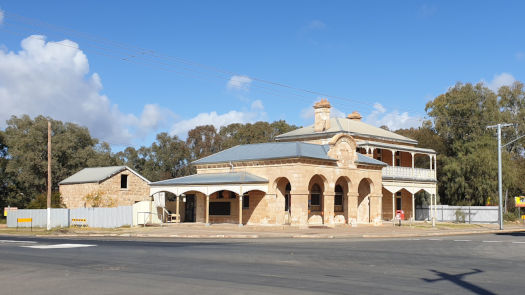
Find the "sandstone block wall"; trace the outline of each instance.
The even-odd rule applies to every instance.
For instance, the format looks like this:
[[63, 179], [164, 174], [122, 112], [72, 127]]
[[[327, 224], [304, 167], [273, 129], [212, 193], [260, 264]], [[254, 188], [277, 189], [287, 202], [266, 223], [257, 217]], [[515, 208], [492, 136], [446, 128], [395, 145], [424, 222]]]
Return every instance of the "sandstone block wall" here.
[[[91, 193], [99, 191], [103, 193], [106, 197], [111, 198], [114, 202], [115, 206], [124, 206], [133, 205], [135, 202], [149, 200], [149, 184], [129, 170], [125, 170], [99, 183], [66, 184], [60, 185], [59, 189], [62, 197], [63, 202], [67, 208], [91, 207], [91, 205], [85, 202], [85, 196]], [[121, 175], [123, 174], [128, 175], [128, 189], [121, 189]]]

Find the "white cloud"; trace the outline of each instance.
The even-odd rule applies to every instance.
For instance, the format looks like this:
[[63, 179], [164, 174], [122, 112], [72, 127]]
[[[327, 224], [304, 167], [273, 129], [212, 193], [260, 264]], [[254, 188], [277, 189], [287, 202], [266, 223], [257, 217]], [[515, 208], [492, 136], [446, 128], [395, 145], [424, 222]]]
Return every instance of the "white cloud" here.
[[396, 110], [389, 112], [387, 110], [384, 106], [379, 103], [374, 103], [374, 110], [366, 117], [365, 122], [369, 124], [374, 125], [378, 127], [384, 125], [388, 126], [390, 130], [396, 130], [404, 128], [418, 127], [421, 126], [422, 118], [417, 116], [411, 116], [406, 112], [401, 113]]
[[483, 81], [485, 80], [481, 80], [487, 87], [495, 92], [497, 92], [500, 87], [505, 86], [509, 86], [513, 84], [516, 80], [511, 74], [507, 73], [502, 73], [498, 75], [494, 75], [493, 79], [489, 82]]
[[201, 113], [196, 116], [195, 117], [177, 122], [171, 127], [171, 135], [176, 135], [182, 138], [186, 138], [187, 132], [197, 126], [206, 125], [214, 125], [218, 130], [221, 126], [225, 126], [234, 123], [251, 123], [257, 121], [266, 120], [266, 114], [264, 111], [264, 106], [260, 100], [255, 100], [251, 106], [251, 110], [247, 111], [240, 111], [232, 110], [223, 114], [219, 114], [215, 111], [208, 113]]
[[95, 73], [90, 75], [89, 63], [86, 56], [74, 41], [66, 40], [58, 42], [46, 42], [44, 36], [33, 35], [21, 41], [21, 51], [15, 52], [0, 49], [0, 117], [0, 127], [5, 127], [5, 121], [13, 115], [27, 114], [33, 117], [39, 115], [49, 116], [58, 120], [74, 122], [89, 128], [93, 136], [113, 144], [128, 144], [137, 136], [151, 131], [159, 126], [162, 110], [158, 105], [146, 105], [140, 118], [132, 114], [125, 114], [120, 111], [117, 105], [112, 103], [108, 97], [101, 93], [103, 87], [99, 75]]
[[239, 75], [235, 75], [231, 77], [227, 83], [227, 87], [230, 91], [231, 90], [249, 91], [249, 88], [253, 80], [247, 76]]
[[0, 10], [0, 26], [3, 22], [4, 18], [4, 12], [1, 8]]

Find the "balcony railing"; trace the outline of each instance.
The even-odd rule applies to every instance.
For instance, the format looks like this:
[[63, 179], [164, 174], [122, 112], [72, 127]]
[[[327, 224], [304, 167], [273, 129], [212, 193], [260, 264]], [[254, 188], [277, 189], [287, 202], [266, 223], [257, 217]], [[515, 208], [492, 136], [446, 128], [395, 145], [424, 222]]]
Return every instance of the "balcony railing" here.
[[404, 167], [387, 166], [382, 169], [382, 175], [383, 179], [390, 179], [411, 180], [434, 180], [436, 179], [434, 170], [418, 168]]

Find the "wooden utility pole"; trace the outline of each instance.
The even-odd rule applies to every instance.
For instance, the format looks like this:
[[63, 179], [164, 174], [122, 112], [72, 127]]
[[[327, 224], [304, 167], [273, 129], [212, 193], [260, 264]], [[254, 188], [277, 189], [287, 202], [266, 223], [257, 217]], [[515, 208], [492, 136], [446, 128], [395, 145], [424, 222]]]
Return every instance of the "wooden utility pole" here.
[[52, 122], [48, 121], [48, 146], [47, 144], [48, 150], [47, 148], [48, 156], [48, 170], [47, 189], [47, 230], [51, 230], [51, 188], [52, 184], [51, 179], [51, 123]]

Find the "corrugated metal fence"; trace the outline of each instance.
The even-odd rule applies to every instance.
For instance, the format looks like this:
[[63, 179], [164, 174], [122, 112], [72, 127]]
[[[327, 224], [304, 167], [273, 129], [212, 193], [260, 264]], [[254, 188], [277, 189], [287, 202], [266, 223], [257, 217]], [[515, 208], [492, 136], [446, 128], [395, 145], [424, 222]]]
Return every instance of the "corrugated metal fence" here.
[[[73, 224], [79, 224], [79, 222], [72, 223], [72, 219], [85, 219], [87, 226], [95, 228], [113, 228], [132, 225], [133, 213], [132, 206], [122, 206], [111, 208], [88, 208], [66, 209], [51, 209], [51, 227], [68, 227]], [[31, 218], [33, 227], [47, 227], [47, 209], [20, 209], [18, 210], [9, 212], [7, 218], [7, 227], [17, 227], [17, 218]], [[30, 227], [32, 223], [26, 222], [18, 223], [18, 227]]]
[[[459, 206], [437, 205], [436, 208], [437, 213], [436, 220], [442, 222], [451, 222], [474, 223], [498, 223], [498, 206]], [[416, 207], [416, 220], [428, 220], [432, 217], [430, 207]]]

